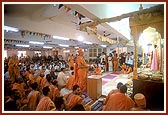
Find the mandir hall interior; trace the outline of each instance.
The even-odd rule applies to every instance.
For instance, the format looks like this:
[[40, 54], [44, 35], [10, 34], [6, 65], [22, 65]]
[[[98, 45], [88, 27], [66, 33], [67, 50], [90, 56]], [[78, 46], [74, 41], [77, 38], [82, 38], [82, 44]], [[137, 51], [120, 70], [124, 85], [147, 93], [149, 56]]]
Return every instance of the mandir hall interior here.
[[[135, 94], [139, 93], [143, 94], [146, 98], [146, 108], [152, 111], [159, 110], [163, 111], [165, 108], [164, 104], [165, 96], [165, 68], [166, 70], [165, 63], [165, 52], [166, 48], [164, 34], [164, 18], [163, 20], [164, 15], [162, 10], [161, 14], [156, 12], [152, 13], [155, 15], [133, 15], [136, 17], [130, 19], [129, 27], [132, 35], [132, 39], [128, 40], [128, 42], [118, 42], [114, 43], [104, 46], [100, 46], [96, 44], [89, 45], [84, 48], [80, 47], [81, 44], [77, 44], [78, 47], [60, 47], [48, 49], [41, 48], [39, 49], [34, 48], [18, 47], [14, 45], [18, 40], [4, 40], [8, 45], [4, 43], [3, 54], [3, 74], [4, 96], [4, 103], [10, 99], [9, 92], [11, 87], [7, 87], [10, 85], [17, 86], [15, 80], [18, 82], [24, 79], [25, 84], [26, 82], [25, 88], [31, 87], [29, 85], [33, 82], [40, 73], [45, 72], [43, 77], [48, 75], [52, 71], [54, 76], [53, 79], [56, 79], [61, 70], [61, 68], [65, 68], [65, 73], [67, 80], [69, 80], [73, 70], [71, 71], [69, 67], [69, 58], [73, 53], [74, 65], [76, 58], [79, 54], [78, 50], [81, 49], [84, 53], [83, 57], [87, 64], [88, 70], [86, 77], [87, 81], [86, 83], [87, 87], [86, 92], [80, 97], [86, 99], [88, 101], [84, 104], [91, 106], [91, 110], [102, 110], [102, 103], [111, 90], [116, 89], [117, 84], [121, 82], [127, 86], [127, 90], [125, 95], [134, 100]], [[67, 87], [59, 88], [59, 89], [62, 96], [72, 92], [72, 89], [68, 89]], [[12, 56], [16, 56], [16, 63], [17, 63], [15, 68], [10, 68], [9, 65], [10, 60]], [[14, 85], [12, 80], [8, 70], [10, 70], [14, 72], [18, 72], [14, 81]], [[23, 111], [25, 106], [21, 107], [20, 105], [24, 105], [28, 103], [24, 98], [19, 106], [19, 110]], [[98, 75], [94, 70], [100, 65], [101, 70]], [[36, 32], [26, 31], [29, 36], [36, 34]], [[30, 90], [25, 90], [25, 95], [29, 94]], [[25, 77], [29, 72], [32, 76]], [[22, 87], [16, 87], [20, 89]], [[142, 20], [138, 20], [142, 18]], [[24, 38], [25, 36], [21, 36]], [[13, 45], [8, 44], [10, 43]]]
[[[133, 95], [138, 92], [136, 86], [136, 91], [133, 87], [133, 75], [133, 71], [134, 69], [128, 73], [123, 73], [122, 70], [122, 64], [127, 63], [126, 61], [126, 57], [130, 54], [134, 52], [134, 46], [129, 45], [125, 46], [120, 46], [120, 47], [116, 44], [115, 44], [108, 47], [97, 47], [99, 48], [92, 47], [83, 49], [84, 53], [84, 58], [89, 66], [89, 70], [88, 73], [87, 78], [94, 78], [92, 79], [99, 77], [101, 81], [101, 86], [96, 83], [94, 83], [98, 89], [99, 90], [93, 93], [89, 93], [91, 91], [93, 83], [87, 85], [87, 95], [91, 97], [90, 98], [94, 100], [89, 105], [93, 106], [100, 101], [106, 97], [111, 90], [116, 89], [116, 87], [117, 83], [121, 82], [128, 85], [128, 90], [126, 94], [133, 99]], [[19, 49], [15, 48], [11, 49], [5, 48], [4, 51], [4, 81], [8, 79], [9, 76], [6, 76], [6, 72], [8, 71], [8, 63], [9, 57], [13, 55], [13, 54], [17, 54], [17, 58], [19, 61], [20, 72], [24, 72], [28, 66], [33, 70], [34, 70], [34, 76], [36, 76], [38, 72], [38, 67], [42, 66], [45, 71], [48, 64], [49, 66], [49, 72], [54, 66], [55, 70], [55, 75], [57, 76], [60, 71], [62, 67], [66, 68], [66, 72], [65, 73], [67, 77], [67, 79], [70, 75], [70, 70], [68, 66], [68, 58], [70, 54], [73, 54], [74, 58], [78, 55], [78, 52], [77, 52], [79, 48], [68, 48], [62, 49], [64, 48], [50, 49], [37, 50], [27, 49], [29, 48]], [[138, 60], [137, 65], [138, 73], [143, 74], [151, 74], [149, 73], [155, 74], [159, 72], [160, 73], [164, 73], [163, 69], [156, 71], [155, 72], [151, 70], [148, 64], [150, 63], [150, 52], [153, 50], [152, 45], [148, 45], [147, 49], [142, 50], [140, 47], [138, 50]], [[112, 70], [109, 70], [108, 63], [108, 57], [113, 57], [115, 51], [118, 55], [117, 57], [118, 61], [117, 70], [114, 71], [114, 69], [112, 66]], [[101, 67], [101, 74], [99, 75], [95, 75], [94, 70], [95, 69], [97, 64]], [[62, 95], [68, 94], [69, 93], [73, 91], [68, 89], [69, 88], [65, 88], [61, 90]], [[102, 58], [104, 54], [107, 56], [106, 64], [105, 66], [102, 62]], [[109, 75], [110, 76], [111, 75], [116, 77], [114, 78], [112, 77], [109, 79], [102, 78]], [[138, 80], [145, 80], [149, 81], [149, 79], [142, 79], [138, 78]], [[162, 85], [164, 82], [164, 78], [162, 75]], [[161, 53], [163, 56], [163, 48], [161, 49], [162, 53]], [[157, 91], [160, 90], [158, 87]], [[163, 61], [164, 59], [162, 55]], [[156, 82], [158, 81], [153, 81]], [[163, 109], [162, 107], [161, 110]]]

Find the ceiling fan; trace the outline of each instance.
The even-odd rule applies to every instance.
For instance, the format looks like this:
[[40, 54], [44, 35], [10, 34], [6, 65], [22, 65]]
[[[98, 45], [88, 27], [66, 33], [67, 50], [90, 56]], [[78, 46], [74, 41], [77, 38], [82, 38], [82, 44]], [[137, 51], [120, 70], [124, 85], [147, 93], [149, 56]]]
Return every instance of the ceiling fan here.
[[49, 44], [53, 41], [51, 40], [46, 40], [46, 37], [44, 37], [44, 42], [45, 44]]
[[81, 23], [81, 21], [77, 22], [79, 23], [72, 21], [70, 22], [73, 23], [77, 25], [80, 25]]
[[76, 30], [80, 30], [80, 28], [81, 20], [77, 22], [73, 21], [70, 22], [74, 24], [75, 24]]
[[107, 37], [111, 35], [110, 33], [108, 34], [107, 35], [105, 30], [104, 32], [104, 37]]

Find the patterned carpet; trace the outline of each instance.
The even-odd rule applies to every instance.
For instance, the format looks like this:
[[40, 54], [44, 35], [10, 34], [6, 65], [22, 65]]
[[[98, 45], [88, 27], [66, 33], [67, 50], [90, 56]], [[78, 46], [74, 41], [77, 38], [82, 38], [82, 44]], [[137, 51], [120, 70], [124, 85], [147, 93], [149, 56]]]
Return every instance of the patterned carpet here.
[[103, 75], [102, 80], [102, 96], [91, 105], [91, 111], [101, 111], [103, 107], [102, 99], [104, 99], [112, 89], [116, 89], [117, 83], [122, 82], [124, 84], [128, 82], [129, 81], [131, 80], [129, 78], [128, 80], [128, 75], [126, 74], [121, 74], [117, 72], [113, 73], [107, 73]]
[[[89, 97], [86, 91], [83, 96], [82, 95], [84, 101], [84, 105], [90, 105], [91, 107], [91, 111], [101, 111], [103, 106], [102, 101], [102, 97], [103, 99], [105, 95], [106, 96], [112, 89], [115, 89], [118, 82], [126, 83], [128, 80], [127, 76], [126, 75], [122, 75], [118, 73], [107, 73], [103, 75], [102, 80], [102, 96], [97, 100], [96, 101]], [[61, 94], [64, 95], [68, 93], [73, 92], [65, 88], [64, 87], [61, 91]]]
[[[103, 97], [101, 96], [99, 99], [94, 102], [91, 106], [91, 111], [101, 111], [103, 109], [103, 105], [102, 101]], [[113, 74], [115, 73], [111, 74], [110, 73], [105, 75], [102, 77], [102, 87], [113, 79], [117, 77], [117, 74]], [[105, 89], [102, 88], [102, 93]]]
[[99, 99], [95, 101], [96, 100], [91, 99], [88, 95], [87, 97], [83, 98], [85, 107], [86, 105], [90, 105], [91, 109], [91, 111], [101, 111], [103, 107], [103, 105], [102, 100], [99, 100]]
[[103, 105], [102, 101], [97, 100], [93, 105], [92, 103], [91, 110], [92, 111], [101, 111], [103, 109]]
[[86, 105], [92, 102], [94, 100], [92, 99], [88, 96], [83, 99], [84, 101], [84, 105]]
[[119, 71], [115, 71], [117, 72], [113, 72], [110, 74], [117, 74], [117, 75], [122, 73]]
[[112, 79], [117, 76], [115, 75], [110, 74], [108, 75], [103, 76], [103, 78], [110, 79]]
[[104, 85], [110, 81], [118, 75], [113, 74], [109, 74], [102, 77], [102, 85]]
[[106, 74], [102, 79], [102, 95], [104, 95], [104, 96], [108, 95], [108, 94], [111, 90], [116, 88], [117, 84], [117, 83], [122, 82], [124, 84], [131, 80], [132, 79], [128, 79], [128, 74]]

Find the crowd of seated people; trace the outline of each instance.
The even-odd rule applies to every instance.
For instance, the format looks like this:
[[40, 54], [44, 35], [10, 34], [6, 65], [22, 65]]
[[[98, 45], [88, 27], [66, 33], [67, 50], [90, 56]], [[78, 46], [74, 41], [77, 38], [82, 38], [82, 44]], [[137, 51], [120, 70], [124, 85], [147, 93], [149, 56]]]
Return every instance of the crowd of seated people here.
[[128, 74], [132, 72], [132, 70], [131, 66], [127, 65], [124, 63], [120, 66], [121, 70], [120, 72], [123, 74]]
[[[67, 110], [67, 105], [68, 101], [64, 98], [60, 91], [65, 87], [70, 90], [74, 90], [75, 85], [77, 84], [73, 84], [73, 79], [74, 72], [72, 67], [72, 69], [70, 74], [69, 75], [69, 79], [66, 74], [65, 76], [65, 71], [67, 67], [65, 63], [61, 63], [65, 61], [59, 60], [55, 61], [51, 60], [39, 60], [35, 62], [30, 58], [27, 58], [25, 62], [22, 58], [22, 60], [17, 60], [16, 64], [14, 58], [9, 57], [9, 59], [5, 59], [4, 80], [4, 110], [7, 111], [54, 111]], [[9, 73], [9, 66], [17, 66], [19, 69], [12, 75], [14, 76], [11, 80], [11, 76], [8, 74], [14, 71], [10, 71]], [[10, 65], [8, 64], [11, 58]], [[19, 73], [20, 74], [15, 74], [15, 73]], [[59, 65], [58, 67], [56, 66]], [[61, 79], [64, 78], [66, 79]], [[64, 84], [62, 83], [65, 82]]]
[[[40, 60], [36, 62], [33, 62], [29, 57], [26, 62], [22, 61], [19, 62], [17, 66], [20, 68], [19, 72], [21, 73], [17, 75], [12, 80], [8, 72], [8, 65], [9, 59], [6, 59], [5, 62], [6, 65], [4, 71], [5, 72], [4, 77], [4, 110], [7, 111], [64, 111], [77, 111], [77, 109], [79, 109], [85, 111], [89, 111], [91, 110], [89, 106], [85, 106], [83, 103], [83, 95], [80, 90], [80, 87], [73, 81], [75, 81], [74, 72], [74, 68], [71, 68], [69, 75], [69, 79], [65, 74], [65, 71], [67, 67], [65, 63], [61, 63], [63, 61], [55, 61], [60, 63], [56, 63], [48, 60], [47, 61], [47, 62]], [[103, 74], [102, 73], [101, 69], [98, 63], [96, 66], [94, 66], [93, 74], [99, 75]], [[66, 89], [72, 90], [72, 92], [65, 95], [62, 95], [60, 91], [64, 88], [68, 88]], [[118, 93], [119, 91], [121, 96], [122, 95], [126, 92], [124, 88], [121, 93], [120, 90], [121, 90], [118, 86]], [[109, 99], [106, 100], [105, 104], [108, 104], [108, 100], [112, 97], [108, 96]], [[134, 107], [135, 104], [131, 104], [131, 107]], [[59, 65], [59, 69], [57, 68], [57, 64]], [[107, 109], [102, 109], [105, 110]]]

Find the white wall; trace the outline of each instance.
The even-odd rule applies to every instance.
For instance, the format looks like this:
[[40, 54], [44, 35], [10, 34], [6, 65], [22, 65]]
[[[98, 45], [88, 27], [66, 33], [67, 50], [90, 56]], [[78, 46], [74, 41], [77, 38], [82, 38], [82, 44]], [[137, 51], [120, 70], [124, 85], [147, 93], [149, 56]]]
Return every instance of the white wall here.
[[[32, 50], [26, 50], [12, 49], [7, 49], [7, 57], [12, 56], [13, 53], [18, 54], [18, 51], [26, 51], [26, 55], [32, 57], [35, 55], [34, 51]], [[45, 55], [45, 51], [41, 51], [41, 55]], [[5, 48], [5, 50], [6, 50], [6, 49]]]
[[[112, 44], [114, 45], [112, 45], [109, 47], [107, 47], [107, 54], [108, 54], [115, 50], [115, 48], [122, 47], [127, 47], [127, 52], [134, 52], [134, 46], [122, 45]], [[137, 47], [138, 54], [141, 54], [142, 53], [142, 49], [139, 47]]]
[[16, 51], [19, 51], [14, 49], [12, 50], [7, 50], [7, 56], [8, 58], [10, 56], [11, 58], [12, 54], [17, 54], [18, 52]]
[[[63, 57], [63, 59], [67, 60], [68, 56], [68, 54], [72, 53], [75, 57], [76, 53], [76, 49], [72, 48], [71, 48], [69, 53], [63, 53], [63, 50], [65, 49], [59, 49], [58, 51], [58, 55], [62, 55]], [[109, 47], [107, 47], [107, 55], [116, 49], [114, 48], [117, 48], [117, 45], [112, 45]], [[12, 53], [16, 53], [17, 55], [17, 51], [20, 51], [15, 49], [9, 49], [11, 50], [7, 50], [7, 57], [12, 56]], [[52, 50], [48, 50], [46, 51], [41, 51], [41, 55], [43, 56], [44, 55], [52, 55]], [[33, 57], [35, 54], [33, 50], [26, 50], [26, 54], [31, 57]], [[86, 49], [88, 50], [84, 52], [84, 58], [87, 60], [89, 60], [89, 49]], [[129, 52], [133, 51], [134, 53], [134, 47], [132, 46], [127, 46], [127, 52]], [[141, 48], [138, 48], [138, 54], [141, 54], [142, 52]]]

